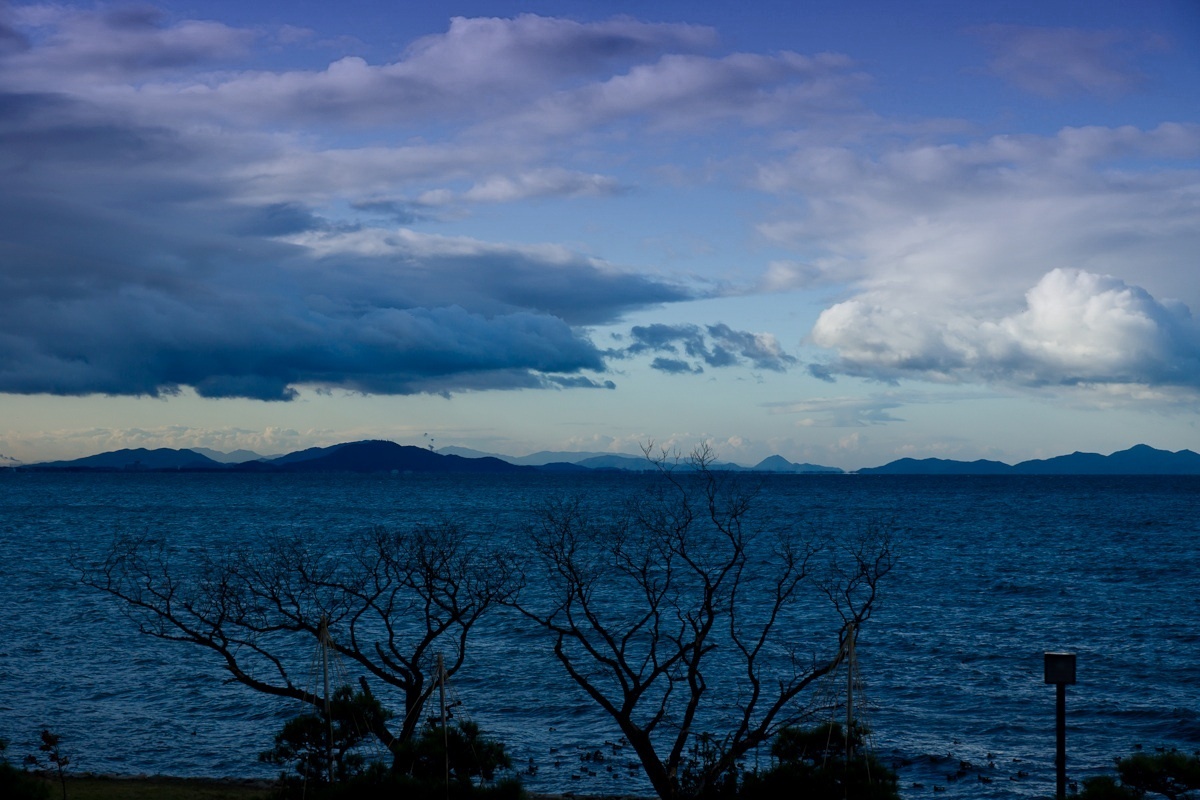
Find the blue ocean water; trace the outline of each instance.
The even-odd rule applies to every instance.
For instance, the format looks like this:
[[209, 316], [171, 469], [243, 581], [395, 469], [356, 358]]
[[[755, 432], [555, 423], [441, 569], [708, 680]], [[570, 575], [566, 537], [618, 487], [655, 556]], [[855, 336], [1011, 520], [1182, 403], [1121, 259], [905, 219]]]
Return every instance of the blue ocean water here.
[[[760, 480], [757, 509], [816, 535], [836, 537], [881, 520], [894, 526], [899, 563], [886, 582], [882, 604], [862, 633], [858, 652], [863, 704], [876, 754], [900, 767], [904, 797], [986, 797], [1045, 796], [1053, 793], [1054, 689], [1041, 680], [1044, 650], [1077, 652], [1079, 683], [1068, 691], [1068, 769], [1073, 780], [1105, 769], [1135, 745], [1200, 747], [1200, 478], [768, 476]], [[399, 528], [429, 519], [456, 518], [491, 539], [520, 549], [530, 507], [547, 497], [577, 495], [603, 508], [634, 491], [642, 478], [619, 475], [497, 477], [151, 474], [51, 474], [0, 471], [0, 736], [11, 740], [9, 755], [29, 753], [42, 726], [60, 734], [76, 770], [108, 773], [270, 777], [275, 773], [255, 760], [284, 720], [301, 709], [224, 681], [221, 664], [199, 648], [140, 637], [117, 601], [79, 585], [68, 556], [99, 554], [116, 533], [146, 533], [168, 539], [182, 556], [251, 544], [276, 534], [331, 539], [382, 525]], [[613, 726], [561, 672], [540, 632], [509, 612], [488, 620], [453, 688], [466, 714], [508, 743], [518, 765], [539, 767], [525, 782], [534, 790], [650, 794], [649, 787], [621, 753], [599, 769], [579, 757], [619, 738]], [[836, 701], [841, 684], [832, 679], [813, 694]]]

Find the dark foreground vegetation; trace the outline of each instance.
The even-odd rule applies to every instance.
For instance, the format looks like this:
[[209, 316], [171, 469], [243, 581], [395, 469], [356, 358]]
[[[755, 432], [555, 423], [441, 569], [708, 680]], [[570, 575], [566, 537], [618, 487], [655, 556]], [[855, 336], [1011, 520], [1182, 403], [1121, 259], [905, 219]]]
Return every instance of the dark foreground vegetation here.
[[[466, 723], [443, 729], [432, 725], [405, 747], [391, 767], [380, 761], [369, 762], [338, 748], [354, 738], [342, 736], [333, 749], [323, 731], [345, 734], [354, 721], [345, 717], [331, 722], [312, 714], [290, 721], [275, 738], [275, 748], [262, 754], [263, 760], [293, 767], [275, 782], [171, 778], [167, 777], [127, 778], [68, 776], [63, 772], [19, 770], [4, 761], [0, 763], [0, 796], [9, 800], [47, 800], [53, 796], [86, 800], [160, 798], [164, 800], [369, 800], [402, 797], [412, 800], [519, 800], [528, 796], [515, 774], [499, 775], [511, 766], [502, 744], [483, 737], [476, 726]], [[799, 793], [812, 800], [898, 800], [896, 776], [872, 756], [852, 754], [846, 749], [861, 739], [855, 734], [849, 743], [837, 723], [806, 730], [784, 729], [771, 748], [772, 766], [762, 771], [748, 771], [739, 766], [727, 770], [716, 783], [704, 779], [716, 751], [703, 743], [688, 754], [680, 780], [682, 792], [694, 798], [768, 800]], [[352, 706], [344, 704], [338, 711], [345, 714]], [[324, 760], [332, 752], [334, 762]]]
[[[292, 765], [296, 771], [282, 774], [277, 782], [205, 778], [76, 776], [65, 773], [69, 759], [43, 765], [35, 755], [27, 756], [24, 769], [15, 768], [6, 757], [7, 742], [0, 738], [0, 798], [7, 800], [49, 800], [54, 797], [77, 800], [317, 800], [407, 798], [414, 800], [518, 800], [531, 797], [513, 776], [497, 780], [497, 771], [510, 766], [502, 744], [485, 739], [475, 727], [465, 723], [444, 731], [431, 725], [402, 755], [408, 771], [389, 769], [384, 763], [344, 759], [340, 769], [322, 774], [319, 752], [330, 752], [309, 721], [298, 717], [276, 736], [276, 748], [262, 754], [263, 760]], [[852, 731], [849, 741], [837, 723], [808, 729], [787, 728], [778, 735], [771, 746], [771, 765], [765, 770], [730, 769], [716, 782], [695, 783], [717, 752], [703, 740], [689, 754], [679, 783], [688, 796], [713, 800], [773, 800], [792, 796], [815, 800], [899, 800], [896, 775], [869, 754], [858, 753], [862, 732]], [[1068, 795], [1074, 800], [1200, 800], [1200, 750], [1190, 755], [1163, 747], [1150, 754], [1139, 749], [1133, 755], [1115, 760], [1116, 774], [1085, 778], [1081, 790]]]

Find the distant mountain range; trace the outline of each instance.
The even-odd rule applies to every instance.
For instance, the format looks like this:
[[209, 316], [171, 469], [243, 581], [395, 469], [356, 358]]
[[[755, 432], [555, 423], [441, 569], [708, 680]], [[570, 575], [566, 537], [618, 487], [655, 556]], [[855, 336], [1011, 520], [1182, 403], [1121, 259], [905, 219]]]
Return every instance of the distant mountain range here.
[[127, 449], [109, 452], [70, 461], [49, 462], [25, 467], [36, 470], [93, 471], [177, 471], [277, 472], [392, 472], [489, 473], [533, 471], [534, 468], [515, 465], [490, 457], [469, 459], [454, 455], [442, 455], [416, 446], [404, 446], [388, 441], [363, 441], [318, 448], [312, 448], [273, 458], [256, 458], [238, 463], [224, 463], [189, 449]]
[[[656, 467], [643, 456], [617, 454], [543, 451], [519, 459], [462, 448], [447, 448], [439, 452], [377, 439], [308, 449], [274, 457], [261, 457], [247, 450], [228, 454], [204, 449], [124, 449], [67, 461], [57, 461], [17, 467], [30, 470], [95, 471], [205, 471], [273, 473], [312, 472], [520, 473], [525, 472], [648, 471]], [[979, 460], [970, 462], [939, 459], [900, 459], [879, 467], [859, 469], [858, 475], [1200, 475], [1200, 454], [1187, 450], [1171, 452], [1141, 444], [1108, 456], [1079, 452], [1054, 458], [1025, 461], [1012, 466], [998, 461]], [[715, 463], [715, 470], [801, 474], [842, 474], [842, 469], [789, 461], [774, 454], [750, 468], [730, 463]]]
[[968, 462], [939, 459], [901, 459], [879, 467], [861, 469], [856, 472], [861, 475], [1130, 475], [1200, 475], [1200, 455], [1187, 449], [1176, 452], [1158, 450], [1142, 443], [1131, 448], [1105, 456], [1099, 454], [1079, 452], [1047, 459], [1030, 460], [1011, 465], [996, 461], [979, 460]]

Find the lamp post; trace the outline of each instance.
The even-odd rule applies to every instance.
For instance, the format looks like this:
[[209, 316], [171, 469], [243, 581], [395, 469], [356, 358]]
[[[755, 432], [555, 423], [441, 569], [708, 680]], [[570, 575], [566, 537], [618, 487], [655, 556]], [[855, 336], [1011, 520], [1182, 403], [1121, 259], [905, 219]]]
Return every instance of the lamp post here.
[[1057, 652], [1045, 652], [1044, 657], [1044, 668], [1045, 684], [1056, 684], [1056, 797], [1060, 800], [1064, 800], [1066, 796], [1066, 736], [1065, 713], [1066, 685], [1076, 683], [1076, 657], [1075, 653]]

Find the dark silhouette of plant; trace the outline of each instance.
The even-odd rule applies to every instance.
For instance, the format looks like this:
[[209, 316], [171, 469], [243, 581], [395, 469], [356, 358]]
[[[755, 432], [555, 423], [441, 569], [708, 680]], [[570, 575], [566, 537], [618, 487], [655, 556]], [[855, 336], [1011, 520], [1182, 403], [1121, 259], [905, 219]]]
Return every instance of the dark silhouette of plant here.
[[45, 781], [16, 768], [8, 762], [6, 753], [9, 741], [0, 738], [0, 796], [10, 800], [46, 800], [50, 793], [49, 786]]
[[396, 746], [394, 765], [398, 772], [419, 782], [444, 785], [447, 775], [452, 783], [473, 785], [478, 781], [493, 782], [498, 772], [511, 769], [511, 761], [501, 742], [483, 736], [478, 725], [470, 721], [462, 721], [444, 728], [440, 724], [429, 723], [418, 736]]
[[[725, 786], [739, 761], [782, 729], [805, 719], [804, 690], [842, 662], [846, 634], [861, 627], [875, 608], [879, 583], [893, 566], [892, 550], [888, 530], [873, 530], [839, 553], [831, 543], [801, 536], [794, 526], [777, 524], [753, 513], [755, 496], [730, 474], [713, 469], [715, 454], [701, 446], [683, 463], [662, 453], [651, 459], [658, 468], [655, 484], [620, 509], [590, 509], [580, 499], [549, 503], [541, 509], [532, 533], [534, 560], [517, 607], [551, 634], [554, 655], [567, 673], [616, 723], [638, 757], [655, 791], [664, 799], [704, 795], [715, 787]], [[709, 756], [687, 760], [698, 718], [709, 732]], [[813, 645], [825, 654], [801, 653], [794, 642], [813, 631]], [[710, 693], [709, 677], [735, 678], [736, 683]], [[820, 602], [813, 604], [804, 589], [811, 589]]]
[[850, 752], [857, 755], [847, 756], [846, 734], [842, 726], [835, 722], [808, 729], [789, 727], [781, 731], [772, 743], [771, 752], [774, 765], [764, 772], [746, 774], [739, 796], [748, 800], [771, 800], [794, 793], [809, 800], [843, 800], [848, 797], [857, 800], [899, 800], [897, 775], [871, 754], [862, 752], [863, 731], [856, 726], [851, 733]]
[[702, 733], [693, 737], [689, 750], [681, 761], [676, 781], [681, 796], [706, 800], [731, 800], [739, 796], [744, 765], [740, 762], [735, 763], [724, 760], [724, 752], [717, 737], [707, 733]]
[[[334, 750], [336, 783], [329, 784], [326, 749], [329, 726], [323, 716], [314, 714], [291, 720], [276, 738], [277, 748], [261, 756], [268, 762], [295, 764], [298, 775], [281, 776], [279, 797], [283, 800], [294, 797], [320, 800], [406, 797], [410, 800], [455, 798], [481, 800], [515, 800], [521, 796], [520, 782], [514, 775], [497, 781], [500, 773], [512, 766], [502, 743], [483, 736], [477, 724], [465, 720], [443, 728], [431, 722], [406, 742], [395, 744], [391, 769], [369, 762], [351, 750], [364, 740], [352, 731], [348, 716], [333, 726], [335, 740], [340, 746]], [[348, 703], [331, 710], [337, 715], [361, 713]], [[356, 694], [355, 703], [362, 704], [368, 699]], [[337, 693], [345, 701], [350, 695]]]
[[452, 677], [465, 661], [469, 634], [482, 615], [510, 596], [515, 586], [506, 557], [477, 544], [458, 524], [446, 522], [397, 533], [378, 528], [343, 541], [323, 539], [319, 548], [293, 538], [272, 539], [232, 553], [201, 554], [198, 569], [175, 563], [167, 542], [146, 536], [116, 538], [101, 561], [87, 564], [77, 553], [72, 557], [84, 583], [117, 597], [141, 633], [165, 640], [190, 643], [215, 653], [233, 680], [263, 693], [300, 700], [321, 712], [326, 698], [296, 683], [296, 675], [306, 675], [310, 654], [322, 637], [322, 622], [327, 621], [335, 654], [363, 668], [371, 678], [402, 693], [404, 712], [394, 733], [380, 715], [370, 717], [373, 734], [389, 749], [415, 735], [425, 704], [435, 687], [436, 654], [445, 653], [445, 676]]
[[[60, 736], [52, 733], [49, 729], [43, 729], [40, 734], [41, 743], [38, 747], [39, 751], [46, 754], [46, 758], [56, 773], [61, 786], [63, 800], [66, 800], [67, 796], [65, 769], [70, 763], [70, 758], [62, 752]], [[27, 759], [27, 763], [36, 763], [36, 757], [32, 757], [32, 762]]]
[[1096, 776], [1083, 780], [1083, 790], [1077, 795], [1082, 800], [1136, 800], [1148, 794], [1165, 797], [1169, 800], [1192, 800], [1200, 797], [1200, 752], [1188, 755], [1172, 748], [1160, 750], [1154, 753], [1136, 752], [1130, 756], [1116, 760], [1117, 776]]
[[301, 780], [317, 783], [344, 782], [363, 773], [366, 759], [354, 750], [391, 716], [380, 705], [378, 701], [361, 691], [353, 692], [350, 687], [342, 687], [333, 692], [328, 715], [323, 711], [300, 715], [288, 721], [275, 737], [275, 747], [259, 755], [260, 761], [280, 765], [291, 765]]

